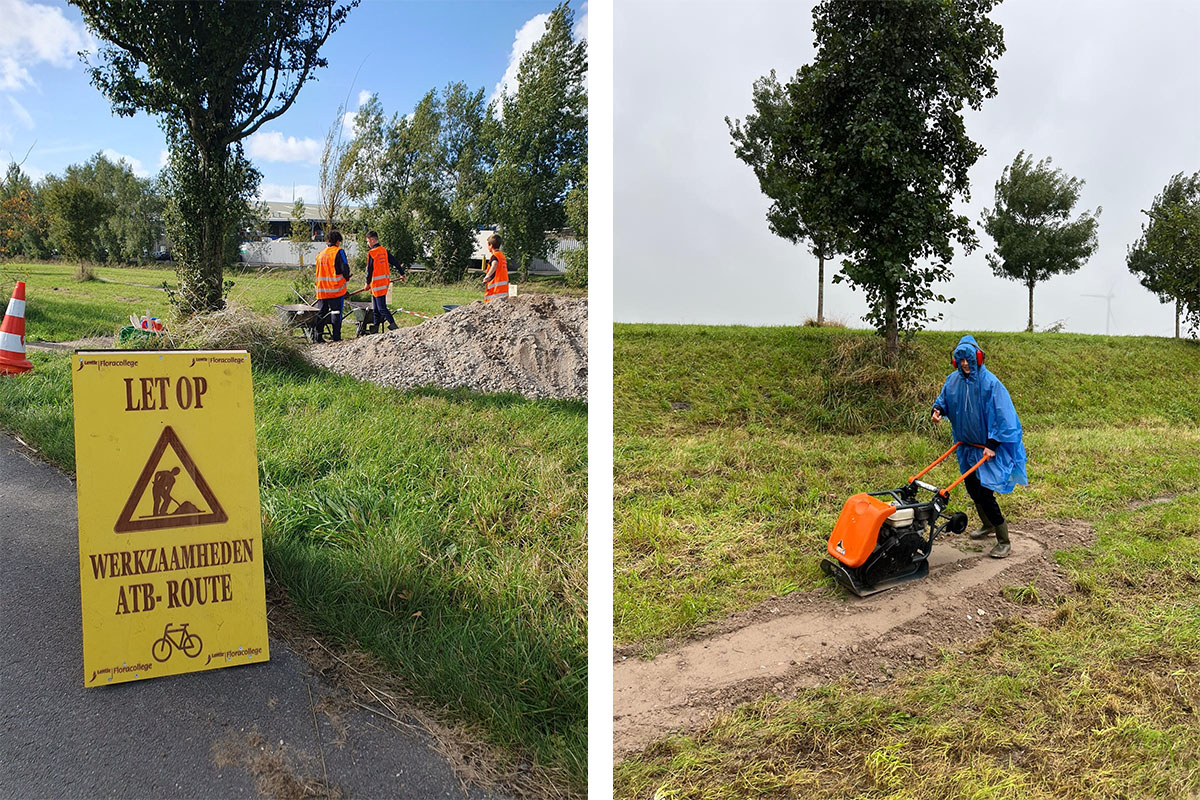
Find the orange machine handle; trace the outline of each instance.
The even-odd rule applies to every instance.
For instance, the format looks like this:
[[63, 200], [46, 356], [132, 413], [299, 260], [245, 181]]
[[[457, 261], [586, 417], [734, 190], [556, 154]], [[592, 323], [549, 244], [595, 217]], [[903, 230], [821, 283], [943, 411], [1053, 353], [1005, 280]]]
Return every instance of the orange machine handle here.
[[[965, 472], [949, 486], [943, 489], [938, 493], [944, 496], [948, 496], [949, 492], [951, 491], [968, 477], [972, 473], [987, 460], [992, 457], [985, 453], [975, 465]], [[977, 444], [972, 446], [980, 447]]]
[[957, 449], [961, 442], [956, 442], [953, 446], [940, 457], [922, 471], [915, 476], [909, 479], [910, 484], [924, 476], [943, 461]]

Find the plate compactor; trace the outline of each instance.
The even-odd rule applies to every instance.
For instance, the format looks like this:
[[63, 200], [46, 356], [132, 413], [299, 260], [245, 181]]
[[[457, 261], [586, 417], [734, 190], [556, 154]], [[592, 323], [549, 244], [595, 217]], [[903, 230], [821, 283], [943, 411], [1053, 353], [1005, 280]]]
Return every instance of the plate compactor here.
[[[828, 542], [827, 551], [832, 558], [821, 561], [822, 570], [855, 595], [865, 597], [907, 582], [925, 577], [929, 571], [928, 559], [935, 537], [948, 530], [958, 534], [964, 531], [969, 520], [963, 512], [946, 513], [950, 492], [987, 459], [987, 455], [944, 490], [919, 480], [954, 452], [963, 443], [959, 442], [902, 487], [884, 491], [854, 494], [845, 504]], [[931, 493], [927, 500], [920, 500], [922, 490]]]

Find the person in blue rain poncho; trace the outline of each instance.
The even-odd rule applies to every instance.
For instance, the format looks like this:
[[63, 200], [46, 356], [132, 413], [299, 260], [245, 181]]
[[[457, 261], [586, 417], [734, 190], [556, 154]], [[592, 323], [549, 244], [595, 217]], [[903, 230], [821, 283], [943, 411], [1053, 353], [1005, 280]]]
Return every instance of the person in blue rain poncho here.
[[982, 539], [994, 534], [998, 541], [990, 552], [991, 557], [1004, 558], [1012, 551], [1007, 525], [994, 493], [1008, 494], [1019, 484], [1027, 484], [1025, 451], [1022, 440], [1022, 428], [1009, 392], [984, 364], [984, 355], [973, 336], [967, 335], [960, 340], [953, 352], [954, 371], [947, 378], [932, 408], [932, 420], [937, 424], [943, 416], [950, 419], [954, 440], [963, 443], [956, 453], [963, 473], [987, 455], [991, 456], [979, 468], [965, 479], [964, 483], [981, 520], [981, 528], [969, 534], [972, 539]]

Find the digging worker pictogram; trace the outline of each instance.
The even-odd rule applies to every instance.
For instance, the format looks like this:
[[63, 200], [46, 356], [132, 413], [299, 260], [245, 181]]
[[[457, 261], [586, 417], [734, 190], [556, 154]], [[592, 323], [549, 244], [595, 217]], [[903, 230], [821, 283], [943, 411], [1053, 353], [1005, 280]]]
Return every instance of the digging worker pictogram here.
[[391, 282], [390, 267], [395, 267], [400, 281], [405, 281], [405, 267], [380, 244], [378, 234], [372, 230], [367, 233], [368, 252], [366, 281], [372, 296], [374, 320], [379, 325], [386, 321], [390, 330], [394, 330], [398, 327], [392, 314], [387, 305], [387, 292]]
[[497, 234], [492, 234], [487, 241], [489, 255], [486, 261], [488, 266], [485, 276], [485, 283], [486, 287], [484, 301], [488, 302], [498, 297], [506, 297], [508, 293], [509, 278], [505, 254], [500, 250], [501, 244], [501, 237]]
[[341, 340], [341, 326], [344, 302], [347, 292], [346, 287], [351, 273], [345, 253], [341, 247], [342, 235], [339, 231], [331, 230], [327, 237], [327, 246], [316, 258], [316, 295], [320, 308], [319, 314], [320, 324], [314, 338], [314, 342], [323, 342], [324, 325], [328, 324], [332, 326], [331, 340], [336, 342]]
[[153, 502], [153, 516], [161, 516], [167, 514], [172, 499], [171, 494], [176, 478], [180, 471], [180, 467], [174, 467], [170, 470], [162, 470], [155, 473], [152, 486]]
[[1007, 523], [993, 493], [1009, 494], [1018, 484], [1027, 484], [1025, 451], [1022, 439], [1022, 428], [1009, 392], [984, 364], [984, 354], [973, 337], [968, 334], [960, 340], [953, 352], [952, 359], [955, 369], [947, 378], [933, 406], [931, 419], [936, 423], [944, 416], [949, 418], [955, 440], [964, 443], [957, 451], [960, 468], [964, 473], [986, 454], [991, 456], [963, 481], [981, 519], [981, 528], [969, 534], [972, 539], [982, 539], [994, 534], [998, 541], [989, 553], [994, 558], [1005, 558], [1011, 551]]

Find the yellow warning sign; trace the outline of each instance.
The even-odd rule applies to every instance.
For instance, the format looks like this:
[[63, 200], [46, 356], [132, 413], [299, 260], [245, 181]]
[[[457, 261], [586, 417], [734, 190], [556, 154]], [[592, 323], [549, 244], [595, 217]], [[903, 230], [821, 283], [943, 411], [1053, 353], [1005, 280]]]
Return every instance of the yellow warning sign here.
[[79, 351], [72, 358], [85, 686], [96, 686], [264, 661], [269, 659], [250, 357], [243, 351]]

